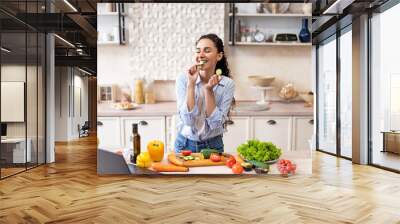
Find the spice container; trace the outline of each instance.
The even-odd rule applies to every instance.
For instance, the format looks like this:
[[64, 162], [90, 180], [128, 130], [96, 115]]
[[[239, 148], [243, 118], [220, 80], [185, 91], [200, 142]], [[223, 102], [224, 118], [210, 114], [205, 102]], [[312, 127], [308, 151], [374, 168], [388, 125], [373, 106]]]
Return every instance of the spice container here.
[[144, 102], [144, 93], [143, 84], [143, 80], [136, 80], [135, 83], [135, 88], [134, 92], [135, 98], [135, 102], [138, 104], [143, 104]]

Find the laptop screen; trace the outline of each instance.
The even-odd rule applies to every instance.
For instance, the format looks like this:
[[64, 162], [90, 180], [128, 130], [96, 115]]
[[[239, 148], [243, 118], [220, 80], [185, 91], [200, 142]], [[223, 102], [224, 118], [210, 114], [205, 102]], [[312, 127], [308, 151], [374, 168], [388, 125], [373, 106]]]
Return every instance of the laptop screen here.
[[7, 124], [5, 123], [1, 123], [1, 136], [7, 136]]

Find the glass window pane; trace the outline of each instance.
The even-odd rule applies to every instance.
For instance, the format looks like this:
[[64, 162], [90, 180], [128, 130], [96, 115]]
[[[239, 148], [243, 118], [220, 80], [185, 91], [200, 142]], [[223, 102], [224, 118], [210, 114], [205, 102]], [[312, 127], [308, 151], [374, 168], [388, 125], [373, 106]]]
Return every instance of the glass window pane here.
[[336, 153], [336, 40], [334, 40], [322, 45], [318, 49], [318, 111], [318, 145], [319, 149], [327, 152]]
[[397, 37], [400, 32], [400, 27], [397, 25], [400, 20], [400, 3], [392, 8], [380, 14], [374, 15], [371, 21], [372, 29], [372, 78], [371, 82], [372, 88], [372, 97], [371, 101], [372, 113], [371, 121], [372, 121], [371, 129], [372, 135], [372, 163], [393, 169], [400, 170], [400, 107], [399, 103], [400, 91], [400, 66], [398, 54], [400, 51], [400, 44]]
[[340, 103], [341, 139], [341, 145], [340, 149], [341, 151], [341, 155], [352, 159], [352, 32], [350, 31], [340, 36], [340, 99]]
[[26, 158], [30, 156], [26, 151], [26, 137], [25, 102], [26, 80], [26, 32], [14, 33], [7, 33], [3, 32], [1, 35], [1, 47], [8, 49], [7, 51], [1, 50], [1, 100], [1, 121], [6, 130], [2, 135], [1, 146], [1, 161], [2, 171], [1, 169], [2, 178], [25, 170], [25, 166]]

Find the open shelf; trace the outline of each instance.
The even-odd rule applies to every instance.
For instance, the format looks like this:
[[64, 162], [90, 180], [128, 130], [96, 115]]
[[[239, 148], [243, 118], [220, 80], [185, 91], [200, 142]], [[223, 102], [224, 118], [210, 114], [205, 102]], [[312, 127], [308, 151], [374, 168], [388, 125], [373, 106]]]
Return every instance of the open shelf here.
[[[103, 13], [98, 13], [97, 16], [119, 16], [119, 12], [101, 12]], [[126, 13], [122, 12], [124, 13], [121, 13], [121, 16], [126, 16]]]
[[119, 41], [99, 41], [98, 40], [97, 45], [120, 45]]
[[[240, 46], [312, 46], [312, 43], [308, 43], [292, 42], [235, 42], [235, 45]], [[230, 45], [232, 45], [232, 42], [229, 42]]]
[[[266, 13], [237, 13], [236, 12], [235, 17], [310, 17], [313, 15], [309, 14], [300, 14], [282, 13], [278, 14]], [[229, 13], [229, 16], [233, 16], [233, 14], [231, 13]]]

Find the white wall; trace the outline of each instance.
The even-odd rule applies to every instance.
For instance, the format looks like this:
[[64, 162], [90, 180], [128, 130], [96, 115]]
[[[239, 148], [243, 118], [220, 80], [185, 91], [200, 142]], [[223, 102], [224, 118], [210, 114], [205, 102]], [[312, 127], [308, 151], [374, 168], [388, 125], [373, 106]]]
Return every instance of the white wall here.
[[[298, 91], [309, 91], [313, 90], [312, 60], [312, 50], [311, 46], [303, 47], [260, 46], [230, 46], [227, 44], [228, 22], [226, 18], [225, 23], [225, 38], [224, 43], [229, 65], [236, 85], [236, 89], [235, 96], [236, 100], [258, 100], [260, 94], [254, 89], [252, 89], [247, 79], [248, 75], [273, 75], [277, 78], [273, 84], [275, 87], [275, 100], [278, 91], [285, 83], [292, 82]], [[136, 43], [130, 43], [125, 46], [111, 46], [99, 45], [97, 49], [98, 67], [98, 85], [116, 84], [133, 86], [133, 81], [135, 77], [130, 68], [130, 48], [135, 46]], [[171, 101], [176, 100], [174, 88], [174, 80], [169, 81], [159, 81], [155, 82], [156, 98], [159, 101]], [[154, 61], [162, 60], [154, 57]], [[133, 65], [141, 67], [141, 64]], [[161, 41], [159, 45], [164, 45]], [[185, 67], [180, 69], [184, 71]]]
[[[55, 86], [56, 84], [55, 99], [55, 120], [56, 126], [55, 141], [67, 141], [78, 138], [78, 124], [83, 125], [88, 119], [88, 84], [87, 82], [88, 78], [84, 76], [79, 70], [68, 67], [56, 67], [56, 79]], [[80, 108], [82, 111], [80, 114]]]

